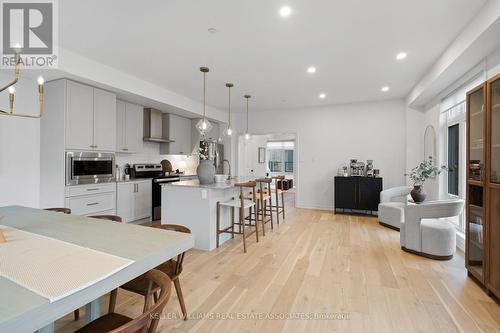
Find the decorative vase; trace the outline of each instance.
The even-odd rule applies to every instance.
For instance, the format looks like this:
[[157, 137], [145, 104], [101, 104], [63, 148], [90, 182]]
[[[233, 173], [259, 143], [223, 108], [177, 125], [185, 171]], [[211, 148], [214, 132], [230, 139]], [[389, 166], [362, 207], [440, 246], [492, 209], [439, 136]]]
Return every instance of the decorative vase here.
[[211, 184], [215, 182], [215, 169], [214, 162], [211, 160], [200, 160], [199, 164], [197, 168], [197, 174], [199, 181], [200, 184]]
[[415, 203], [420, 203], [424, 201], [425, 201], [427, 195], [423, 188], [423, 185], [414, 185], [414, 187], [410, 193], [411, 196]]

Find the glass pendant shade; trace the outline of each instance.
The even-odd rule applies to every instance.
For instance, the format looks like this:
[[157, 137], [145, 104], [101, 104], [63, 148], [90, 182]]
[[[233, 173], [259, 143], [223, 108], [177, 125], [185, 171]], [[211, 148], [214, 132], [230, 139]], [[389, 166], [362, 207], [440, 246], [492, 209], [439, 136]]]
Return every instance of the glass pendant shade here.
[[250, 134], [248, 133], [245, 134], [245, 139], [248, 140], [251, 138]]
[[200, 67], [200, 72], [204, 73], [203, 74], [203, 118], [198, 121], [196, 125], [196, 127], [200, 134], [201, 139], [205, 141], [205, 135], [206, 133], [211, 131], [212, 127], [212, 125], [206, 118], [206, 75], [209, 71], [209, 67]]
[[229, 126], [226, 131], [226, 135], [229, 136], [233, 135], [232, 134], [232, 130]]
[[202, 135], [204, 135], [206, 133], [210, 132], [213, 126], [206, 118], [202, 118], [204, 119], [200, 119], [196, 125], [196, 127], [200, 133]]

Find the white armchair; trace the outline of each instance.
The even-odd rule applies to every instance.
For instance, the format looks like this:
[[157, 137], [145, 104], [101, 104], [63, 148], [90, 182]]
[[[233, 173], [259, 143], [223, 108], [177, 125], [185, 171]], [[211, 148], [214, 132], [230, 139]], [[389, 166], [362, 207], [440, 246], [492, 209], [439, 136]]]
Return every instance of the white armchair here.
[[456, 231], [455, 227], [447, 218], [458, 216], [462, 212], [464, 205], [464, 200], [458, 199], [453, 200], [433, 201], [418, 204], [410, 204], [405, 207], [405, 222], [402, 226], [400, 236], [400, 240], [401, 248], [406, 251], [412, 253], [433, 259], [440, 260], [448, 260], [452, 258], [456, 248]]
[[378, 211], [379, 223], [384, 226], [389, 228], [394, 229], [399, 231], [404, 220], [404, 210], [408, 194], [410, 193], [411, 189], [405, 186], [399, 186], [401, 187], [396, 187], [385, 190], [380, 193], [380, 203], [378, 207]]

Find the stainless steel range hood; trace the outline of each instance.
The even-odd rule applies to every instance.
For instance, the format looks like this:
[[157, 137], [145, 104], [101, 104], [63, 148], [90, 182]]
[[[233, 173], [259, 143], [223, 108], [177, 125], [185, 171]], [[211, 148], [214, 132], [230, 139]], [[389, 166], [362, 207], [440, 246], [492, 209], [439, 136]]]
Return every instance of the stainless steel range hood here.
[[165, 143], [174, 142], [174, 141], [164, 137], [163, 124], [163, 119], [162, 112], [159, 110], [151, 108], [145, 108], [144, 110], [143, 141]]

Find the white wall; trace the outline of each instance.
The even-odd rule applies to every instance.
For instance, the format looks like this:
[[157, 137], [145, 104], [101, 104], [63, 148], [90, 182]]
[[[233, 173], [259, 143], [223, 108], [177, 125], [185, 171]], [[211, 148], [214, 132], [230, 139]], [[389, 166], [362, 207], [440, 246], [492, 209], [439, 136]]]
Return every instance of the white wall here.
[[[362, 161], [373, 158], [375, 167], [381, 170], [381, 175], [384, 179], [384, 189], [404, 184], [406, 140], [405, 131], [406, 126], [404, 101], [400, 100], [366, 103], [282, 111], [271, 111], [250, 113], [250, 130], [253, 134], [296, 133], [297, 177], [297, 207], [307, 208], [333, 209], [333, 179], [339, 166], [347, 164], [352, 157]], [[244, 114], [237, 114], [238, 134], [244, 132], [245, 118]]]
[[238, 136], [238, 176], [249, 177], [265, 177], [267, 171], [267, 167], [266, 163], [258, 163], [258, 148], [261, 147], [266, 148], [268, 137], [265, 135], [253, 135], [249, 140], [245, 139], [244, 136]]
[[[40, 119], [0, 116], [0, 206], [11, 205], [21, 205], [33, 207], [39, 207], [40, 172], [39, 168], [40, 156]], [[36, 83], [26, 80], [22, 80], [16, 85], [15, 104], [15, 112], [33, 114], [38, 114], [38, 91]], [[0, 94], [0, 108], [5, 111], [9, 111], [9, 102], [8, 93], [5, 91]], [[0, 78], [1, 82], [9, 82], [12, 78], [12, 73], [6, 74], [1, 73]]]

